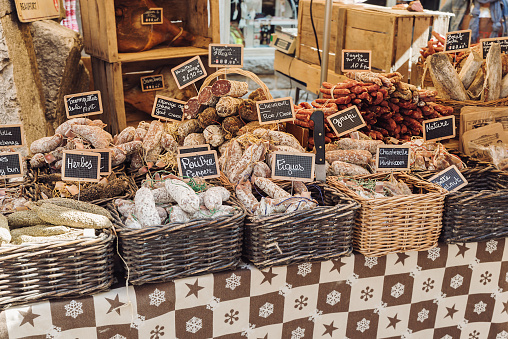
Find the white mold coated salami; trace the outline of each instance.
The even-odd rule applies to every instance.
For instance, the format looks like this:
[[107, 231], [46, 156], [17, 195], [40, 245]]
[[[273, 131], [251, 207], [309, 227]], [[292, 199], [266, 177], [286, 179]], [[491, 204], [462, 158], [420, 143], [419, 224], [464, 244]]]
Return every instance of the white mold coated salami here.
[[222, 79], [215, 82], [212, 87], [212, 94], [218, 97], [229, 96], [239, 98], [247, 94], [248, 90], [248, 83], [239, 81], [229, 80]]

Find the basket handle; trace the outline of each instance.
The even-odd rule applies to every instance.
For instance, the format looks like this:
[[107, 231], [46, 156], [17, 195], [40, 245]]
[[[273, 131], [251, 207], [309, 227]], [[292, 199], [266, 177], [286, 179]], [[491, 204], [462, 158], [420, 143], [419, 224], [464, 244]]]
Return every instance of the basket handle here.
[[274, 100], [267, 86], [261, 81], [257, 75], [249, 71], [244, 70], [239, 68], [223, 68], [209, 75], [204, 81], [200, 89], [200, 93], [204, 87], [209, 86], [212, 81], [216, 78], [222, 75], [226, 75], [232, 73], [239, 74], [251, 79], [262, 88], [268, 100]]

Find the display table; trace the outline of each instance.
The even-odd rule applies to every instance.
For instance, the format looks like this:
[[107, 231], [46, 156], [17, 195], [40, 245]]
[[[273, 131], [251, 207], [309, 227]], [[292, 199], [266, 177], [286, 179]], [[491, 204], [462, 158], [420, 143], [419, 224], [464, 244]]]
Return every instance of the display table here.
[[508, 339], [508, 290], [508, 255], [506, 239], [485, 242], [454, 245], [442, 245], [428, 251], [393, 254], [378, 258], [367, 258], [358, 254], [336, 260], [270, 268], [260, 271], [251, 266], [245, 266], [237, 270], [182, 279], [172, 282], [114, 289], [108, 292], [86, 297], [37, 303], [10, 308], [0, 313], [0, 338], [107, 338], [120, 339], [147, 338], [154, 339], [177, 338], [261, 338], [268, 339], [291, 338], [461, 338], [476, 339], [487, 338]]

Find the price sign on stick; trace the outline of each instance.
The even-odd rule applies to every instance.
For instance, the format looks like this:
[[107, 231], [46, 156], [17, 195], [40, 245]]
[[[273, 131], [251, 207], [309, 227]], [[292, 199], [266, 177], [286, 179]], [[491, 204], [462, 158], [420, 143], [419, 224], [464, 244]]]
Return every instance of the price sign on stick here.
[[149, 91], [153, 91], [166, 88], [165, 87], [164, 82], [164, 78], [162, 74], [158, 74], [160, 75], [155, 75], [142, 77], [140, 78], [141, 84], [141, 88], [143, 92]]
[[440, 186], [448, 191], [454, 191], [459, 189], [467, 185], [468, 183], [467, 181], [455, 165], [453, 165], [442, 171], [427, 180]]
[[423, 134], [424, 140], [429, 141], [437, 141], [452, 138], [454, 138], [456, 134], [455, 121], [455, 116], [454, 115], [423, 121]]
[[152, 117], [166, 121], [183, 121], [183, 107], [185, 106], [185, 102], [179, 100], [173, 99], [158, 95], [156, 95], [152, 112]]
[[471, 30], [462, 30], [460, 31], [448, 32], [446, 35], [445, 47], [444, 52], [456, 52], [468, 50], [470, 48], [471, 36]]
[[239, 44], [209, 44], [209, 56], [208, 58], [210, 67], [235, 67], [239, 68], [243, 67], [244, 49], [243, 45]]
[[107, 149], [92, 149], [94, 150], [90, 150], [95, 153], [99, 153], [101, 155], [100, 162], [100, 175], [109, 175], [112, 171], [112, 167], [111, 150]]
[[394, 145], [392, 146], [382, 146], [378, 147], [376, 158], [376, 167], [378, 171], [406, 170], [410, 170], [410, 150], [409, 146], [398, 146]]
[[181, 89], [207, 76], [206, 71], [199, 56], [197, 56], [183, 63], [176, 67], [171, 70], [176, 82], [179, 89]]
[[359, 50], [342, 50], [342, 72], [353, 71], [371, 71], [371, 51]]
[[180, 176], [190, 178], [203, 178], [203, 179], [220, 177], [220, 172], [218, 164], [217, 153], [216, 151], [207, 151], [203, 152], [184, 154], [177, 155], [177, 162]]
[[21, 124], [16, 124], [14, 125], [0, 125], [0, 148], [6, 148], [19, 147], [24, 145], [24, 134], [23, 129]]
[[298, 153], [274, 152], [272, 167], [272, 178], [276, 179], [296, 181], [301, 181], [310, 182], [314, 180], [315, 166], [315, 154], [311, 153]]
[[293, 101], [291, 97], [280, 98], [282, 99], [260, 101], [256, 102], [256, 107], [257, 107], [259, 123], [261, 124], [267, 124], [274, 123], [278, 122], [291, 121], [295, 119], [295, 113], [294, 108]]
[[162, 24], [163, 22], [163, 8], [150, 8], [149, 10], [145, 11], [142, 15], [142, 20], [141, 24], [144, 25]]
[[4, 153], [0, 153], [0, 178], [5, 179], [15, 177], [22, 177], [23, 175], [22, 158], [21, 153], [15, 152], [6, 152]]
[[326, 118], [337, 136], [341, 136], [348, 133], [359, 129], [367, 125], [366, 124], [363, 118], [356, 105], [355, 105], [345, 109]]
[[68, 119], [86, 116], [95, 115], [103, 113], [103, 108], [101, 99], [101, 95], [100, 91], [92, 91], [90, 92], [80, 93], [68, 95], [64, 96], [64, 101], [66, 113]]
[[204, 144], [202, 145], [192, 146], [188, 146], [178, 147], [178, 154], [186, 154], [193, 153], [210, 151], [210, 145], [208, 144]]
[[506, 54], [507, 52], [508, 54], [508, 37], [505, 37], [501, 38], [495, 38], [481, 39], [480, 42], [482, 49], [482, 59], [486, 59], [488, 53], [491, 45], [493, 44], [491, 43], [498, 43], [500, 44], [501, 52]]
[[62, 176], [62, 180], [70, 181], [89, 182], [97, 182], [100, 180], [101, 154], [87, 151], [63, 151]]

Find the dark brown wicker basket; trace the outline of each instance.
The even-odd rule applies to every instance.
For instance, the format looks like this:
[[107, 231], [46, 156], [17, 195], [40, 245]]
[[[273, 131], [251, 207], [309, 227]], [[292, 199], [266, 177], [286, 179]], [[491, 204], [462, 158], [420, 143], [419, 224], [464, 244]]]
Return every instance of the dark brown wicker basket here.
[[[235, 268], [240, 264], [243, 229], [243, 222], [246, 212], [231, 198], [227, 204], [238, 207], [237, 211], [234, 215], [212, 219], [195, 220], [188, 223], [176, 223], [139, 229], [128, 229], [120, 222], [115, 224], [120, 247], [120, 252], [127, 266], [129, 282], [136, 286], [146, 283], [163, 282], [198, 274], [206, 274]], [[109, 204], [107, 209], [118, 218], [118, 212], [113, 204]]]
[[[508, 210], [508, 172], [500, 171], [490, 165], [489, 167], [476, 167], [460, 171], [468, 181], [468, 185], [458, 191], [449, 193], [445, 199], [445, 209], [443, 215], [443, 231], [440, 238], [446, 243], [475, 242], [496, 238], [508, 237], [508, 224], [507, 220]], [[421, 173], [417, 176], [426, 179], [430, 177], [435, 173]]]

